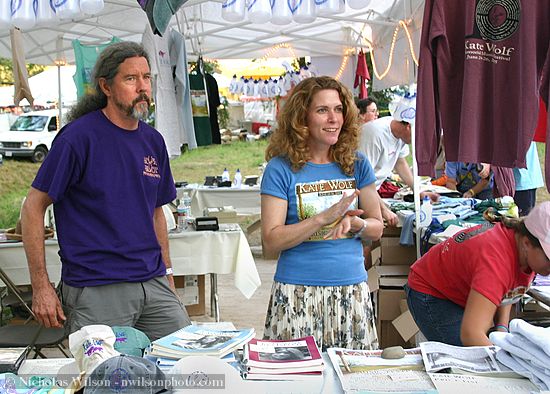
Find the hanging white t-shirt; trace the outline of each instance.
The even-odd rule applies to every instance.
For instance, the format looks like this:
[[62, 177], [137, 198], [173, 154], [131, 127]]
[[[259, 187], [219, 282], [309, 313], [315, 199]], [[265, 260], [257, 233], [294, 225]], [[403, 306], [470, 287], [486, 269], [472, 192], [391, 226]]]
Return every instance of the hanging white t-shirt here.
[[180, 131], [180, 135], [183, 143], [187, 143], [189, 149], [193, 149], [197, 147], [193, 119], [190, 90], [189, 75], [187, 67], [187, 63], [185, 43], [185, 38], [181, 33], [171, 28], [168, 36], [171, 65], [175, 67], [174, 77], [176, 102], [180, 119], [180, 122], [183, 127]]
[[385, 179], [391, 175], [396, 163], [399, 158], [404, 158], [409, 155], [409, 147], [404, 141], [394, 136], [391, 131], [390, 126], [393, 117], [387, 116], [366, 123], [361, 127], [360, 136], [360, 143], [359, 150], [364, 153], [367, 157], [374, 170], [376, 179], [375, 183], [377, 190]]
[[153, 34], [150, 24], [146, 24], [146, 28], [142, 38], [142, 43], [149, 57], [151, 72], [153, 83], [153, 92], [155, 104], [155, 127], [161, 134], [164, 139], [170, 159], [181, 155], [181, 146], [183, 143], [182, 132], [183, 128], [181, 124], [178, 114], [175, 91], [175, 87], [170, 60], [169, 48], [167, 34], [164, 38]]

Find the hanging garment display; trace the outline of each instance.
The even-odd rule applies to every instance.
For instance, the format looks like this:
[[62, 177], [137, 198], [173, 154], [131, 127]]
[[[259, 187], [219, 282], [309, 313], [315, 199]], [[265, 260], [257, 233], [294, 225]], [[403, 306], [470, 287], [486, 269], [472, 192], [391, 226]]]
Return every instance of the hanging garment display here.
[[271, 18], [272, 14], [271, 15], [272, 1], [274, 0], [251, 0], [247, 8], [248, 18], [255, 23], [263, 24], [269, 22]]
[[546, 106], [543, 100], [539, 98], [539, 114], [537, 124], [533, 141], [538, 142], [546, 142], [546, 131], [548, 126], [547, 119], [547, 111]]
[[354, 88], [359, 87], [359, 99], [363, 99], [368, 97], [367, 84], [367, 80], [370, 80], [370, 76], [367, 65], [365, 53], [361, 50], [358, 55], [356, 72], [355, 75]]
[[[313, 22], [316, 18], [316, 9], [314, 0], [292, 0], [293, 5], [291, 9], [292, 13], [292, 18], [295, 22], [300, 23], [309, 23]], [[288, 1], [291, 3], [291, 0]]]
[[154, 34], [161, 36], [166, 32], [169, 23], [172, 17], [187, 0], [137, 0], [137, 1], [141, 8], [145, 11], [151, 28]]
[[81, 13], [80, 9], [79, 0], [65, 0], [63, 1], [55, 1], [52, 3], [55, 9], [57, 16], [62, 19], [69, 19], [76, 16]]
[[[550, 2], [543, 0], [464, 0], [460, 2], [450, 2], [442, 0], [426, 0], [425, 5], [420, 50], [416, 128], [416, 155], [420, 175], [433, 175], [440, 131], [444, 129], [446, 158], [450, 161], [483, 162], [502, 167], [524, 167], [526, 154], [532, 140], [537, 122], [539, 93], [544, 100], [548, 101], [548, 83], [550, 30]], [[547, 185], [550, 186], [550, 150], [546, 151], [546, 169]]]
[[196, 139], [198, 147], [212, 144], [212, 137], [210, 120], [209, 116], [208, 99], [203, 74], [198, 71], [196, 71], [189, 75], [190, 89], [193, 118]]
[[163, 137], [165, 142], [169, 157], [172, 158], [178, 157], [181, 153], [182, 138], [180, 132], [182, 128], [178, 114], [178, 110], [176, 102], [175, 87], [170, 59], [168, 39], [167, 36], [161, 37], [154, 34], [150, 25], [146, 25], [145, 31], [142, 38], [142, 43], [148, 55], [153, 84], [153, 96], [155, 104], [155, 127]]
[[[273, 0], [272, 7], [272, 12], [271, 23], [279, 25], [284, 25], [289, 24], [292, 20], [292, 12], [288, 0]], [[244, 20], [244, 14], [243, 17]]]
[[25, 58], [25, 54], [23, 46], [23, 42], [20, 29], [10, 29], [10, 36], [13, 64], [14, 90], [14, 103], [17, 107], [23, 98], [26, 98], [30, 105], [33, 106], [34, 100], [29, 86]]
[[345, 11], [345, 4], [344, 0], [315, 0], [315, 4], [317, 12], [317, 15], [323, 16], [336, 14], [341, 13]]
[[86, 93], [95, 91], [91, 85], [92, 81], [92, 71], [97, 59], [99, 55], [105, 48], [113, 43], [121, 41], [118, 37], [113, 37], [110, 41], [104, 44], [96, 45], [84, 45], [78, 40], [73, 40], [72, 43], [75, 55], [76, 72], [73, 78], [77, 89], [77, 97], [79, 98], [85, 95]]
[[55, 8], [50, 0], [34, 0], [36, 20], [36, 25], [46, 25], [55, 22], [58, 18], [55, 12]]
[[222, 6], [222, 18], [227, 21], [232, 22], [238, 22], [244, 20], [245, 12], [246, 0], [225, 0]]
[[34, 27], [36, 18], [33, 6], [33, 1], [28, 0], [26, 1], [21, 0], [17, 1], [12, 1], [8, 1], [11, 3], [11, 24], [19, 29], [26, 30]]
[[195, 149], [197, 145], [195, 134], [191, 101], [189, 75], [187, 65], [187, 60], [184, 36], [176, 30], [170, 29], [169, 46], [171, 64], [174, 68], [174, 75], [176, 102], [181, 124], [183, 128], [182, 142], [187, 144], [188, 149]]
[[219, 125], [218, 120], [217, 112], [217, 108], [221, 105], [218, 85], [216, 79], [210, 74], [206, 73], [205, 76], [206, 87], [208, 99], [209, 116], [212, 141], [212, 144], [221, 144], [221, 138]]

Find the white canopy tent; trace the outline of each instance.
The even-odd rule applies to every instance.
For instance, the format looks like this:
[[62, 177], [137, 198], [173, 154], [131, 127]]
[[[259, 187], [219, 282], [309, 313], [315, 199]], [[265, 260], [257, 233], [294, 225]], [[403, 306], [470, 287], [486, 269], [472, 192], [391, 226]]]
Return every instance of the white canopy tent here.
[[[414, 49], [417, 53], [424, 0], [372, 0], [368, 6], [361, 10], [346, 9], [344, 13], [326, 16], [318, 16], [313, 22], [306, 24], [291, 23], [283, 26], [270, 23], [258, 24], [246, 20], [233, 23], [221, 19], [221, 1], [188, 0], [171, 20], [171, 26], [182, 32], [187, 40], [188, 59], [193, 59], [200, 55], [210, 59], [249, 58], [260, 58], [267, 55], [274, 57], [301, 56], [341, 56], [354, 53], [359, 48], [374, 48], [375, 60], [381, 73], [386, 69], [392, 44], [395, 40], [393, 63], [385, 80], [391, 81], [391, 85], [384, 82], [375, 85], [378, 89], [400, 83], [405, 84], [414, 81], [413, 57], [410, 52], [407, 34], [400, 25], [401, 19], [412, 37]], [[62, 20], [46, 26], [36, 27], [23, 31], [23, 48], [27, 63], [47, 64], [54, 65], [58, 59], [74, 65], [74, 55], [71, 43], [75, 38], [86, 44], [105, 43], [114, 35], [124, 40], [141, 41], [141, 37], [148, 21], [145, 13], [139, 6], [136, 0], [105, 0], [105, 8], [96, 15], [69, 20]], [[0, 29], [0, 57], [11, 58], [9, 31]], [[372, 28], [372, 40], [369, 34]], [[397, 35], [393, 38], [397, 28]]]

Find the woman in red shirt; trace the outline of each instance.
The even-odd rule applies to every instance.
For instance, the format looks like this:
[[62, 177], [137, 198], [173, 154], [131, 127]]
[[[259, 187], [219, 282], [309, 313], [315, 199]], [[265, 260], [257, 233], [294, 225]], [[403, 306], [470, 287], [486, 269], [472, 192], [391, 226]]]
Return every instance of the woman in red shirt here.
[[488, 223], [466, 230], [435, 246], [412, 266], [405, 289], [409, 308], [418, 326], [427, 339], [459, 346], [491, 345], [486, 333], [492, 329], [507, 331], [511, 305], [520, 300], [527, 290], [536, 273], [546, 276], [550, 274], [550, 202], [544, 202], [534, 208], [525, 219], [506, 219], [494, 226]]

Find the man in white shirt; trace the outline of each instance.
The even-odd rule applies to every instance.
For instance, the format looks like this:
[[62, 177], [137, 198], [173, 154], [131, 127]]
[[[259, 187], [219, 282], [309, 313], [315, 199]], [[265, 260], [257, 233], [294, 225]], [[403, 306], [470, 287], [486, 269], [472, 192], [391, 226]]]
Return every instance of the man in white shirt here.
[[[359, 150], [366, 154], [374, 170], [376, 178], [376, 185], [377, 191], [386, 178], [395, 170], [405, 184], [412, 188], [413, 182], [413, 174], [405, 158], [409, 155], [409, 145], [411, 141], [411, 130], [415, 117], [416, 111], [414, 98], [405, 98], [396, 104], [391, 116], [383, 117], [364, 124], [361, 129], [361, 133]], [[383, 217], [389, 225], [394, 226], [398, 225], [398, 217], [380, 200], [380, 205]]]

